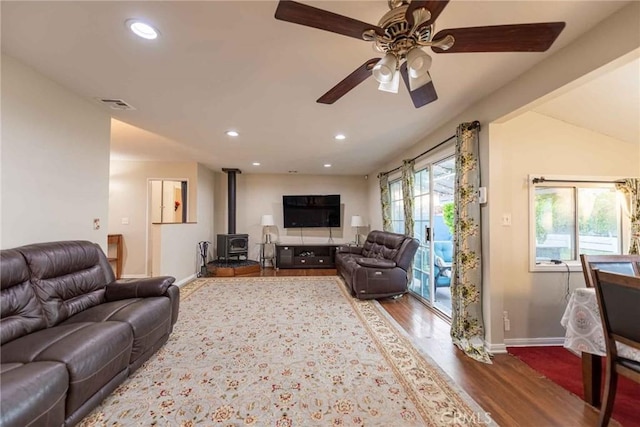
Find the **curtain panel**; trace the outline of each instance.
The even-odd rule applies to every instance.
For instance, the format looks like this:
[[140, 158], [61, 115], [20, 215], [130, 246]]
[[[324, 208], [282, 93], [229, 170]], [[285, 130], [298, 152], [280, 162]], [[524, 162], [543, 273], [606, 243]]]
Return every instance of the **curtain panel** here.
[[616, 183], [616, 189], [623, 192], [628, 196], [629, 208], [629, 214], [631, 222], [631, 236], [628, 254], [640, 254], [640, 178], [627, 178], [620, 183]]
[[455, 345], [475, 360], [491, 364], [490, 355], [484, 348], [484, 331], [482, 307], [482, 261], [480, 204], [478, 198], [478, 190], [480, 181], [479, 166], [479, 122], [459, 124], [456, 134], [456, 179], [454, 195], [455, 217], [454, 250], [451, 287], [452, 301], [452, 313], [451, 336]]
[[380, 194], [382, 213], [383, 231], [392, 231], [391, 209], [390, 194], [388, 178], [388, 174], [379, 174]]
[[414, 173], [415, 175], [414, 168], [415, 160], [404, 160], [401, 169], [401, 176], [404, 212], [404, 219], [405, 227], [404, 234], [413, 237], [414, 235]]

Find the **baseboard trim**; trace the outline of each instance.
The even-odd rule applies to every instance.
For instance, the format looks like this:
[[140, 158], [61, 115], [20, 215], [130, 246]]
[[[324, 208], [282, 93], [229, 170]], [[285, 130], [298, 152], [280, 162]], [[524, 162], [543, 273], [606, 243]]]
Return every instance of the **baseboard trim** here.
[[505, 354], [507, 353], [506, 346], [505, 344], [493, 344], [485, 342], [485, 348], [489, 353], [494, 354]]
[[197, 276], [195, 273], [179, 281], [174, 283], [175, 286], [181, 287], [186, 284], [197, 278]]
[[505, 339], [503, 344], [507, 347], [525, 347], [548, 346], [563, 346], [565, 339], [564, 337], [546, 337], [544, 338], [523, 338]]

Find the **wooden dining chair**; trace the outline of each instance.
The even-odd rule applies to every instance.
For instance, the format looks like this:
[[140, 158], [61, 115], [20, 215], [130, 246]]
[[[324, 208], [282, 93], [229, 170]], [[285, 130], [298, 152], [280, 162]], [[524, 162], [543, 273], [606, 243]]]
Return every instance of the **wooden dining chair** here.
[[602, 271], [613, 272], [628, 275], [640, 276], [640, 255], [591, 255], [581, 254], [580, 257], [586, 284], [587, 287], [594, 287], [595, 278], [594, 269], [598, 269]]
[[640, 277], [607, 272], [595, 269], [595, 287], [604, 334], [607, 354], [605, 383], [603, 403], [600, 410], [599, 427], [608, 425], [612, 412], [616, 393], [618, 375], [622, 375], [640, 383], [640, 362], [619, 356], [616, 343], [622, 343], [640, 351]]

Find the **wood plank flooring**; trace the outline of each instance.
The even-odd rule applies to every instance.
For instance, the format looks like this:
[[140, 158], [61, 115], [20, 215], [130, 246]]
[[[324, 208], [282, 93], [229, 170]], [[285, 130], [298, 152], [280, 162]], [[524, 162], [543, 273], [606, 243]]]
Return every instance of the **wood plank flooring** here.
[[[584, 426], [597, 426], [599, 412], [579, 398], [542, 376], [515, 357], [505, 354], [496, 354], [491, 365], [477, 362], [467, 357], [452, 344], [449, 334], [449, 324], [440, 316], [413, 297], [407, 295], [395, 300], [380, 300], [381, 304], [415, 341], [421, 343], [421, 349], [426, 353], [501, 426], [563, 427]], [[335, 275], [337, 270], [272, 269], [262, 269], [261, 276], [294, 276]], [[611, 426], [621, 425], [612, 420]]]

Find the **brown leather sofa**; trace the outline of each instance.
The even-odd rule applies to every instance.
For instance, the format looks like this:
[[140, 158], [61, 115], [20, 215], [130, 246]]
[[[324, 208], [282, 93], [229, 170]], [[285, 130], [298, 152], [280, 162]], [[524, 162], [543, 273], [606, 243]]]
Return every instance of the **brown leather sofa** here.
[[405, 235], [375, 230], [369, 233], [363, 247], [344, 246], [338, 248], [335, 257], [337, 271], [344, 279], [352, 294], [359, 299], [370, 299], [397, 296], [407, 292], [408, 278], [408, 271], [419, 245], [418, 240]]
[[31, 245], [0, 251], [0, 300], [1, 304], [0, 337], [0, 426], [74, 426], [167, 341], [178, 316], [179, 306], [179, 288], [171, 283], [176, 279], [167, 276], [132, 280], [116, 280], [107, 259], [99, 246], [88, 241], [66, 241]]

